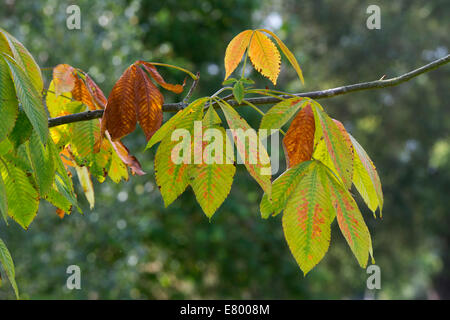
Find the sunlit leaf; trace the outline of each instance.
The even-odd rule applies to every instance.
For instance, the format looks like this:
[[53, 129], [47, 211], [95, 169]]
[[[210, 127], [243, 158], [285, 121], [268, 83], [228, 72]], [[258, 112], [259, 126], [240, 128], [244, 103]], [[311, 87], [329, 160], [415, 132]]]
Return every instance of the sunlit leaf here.
[[8, 66], [4, 60], [0, 59], [0, 114], [1, 118], [0, 125], [0, 141], [6, 138], [13, 128], [18, 114], [19, 105], [16, 97], [14, 85], [12, 80]]
[[315, 144], [317, 144], [322, 138], [324, 142], [328, 153], [318, 152], [319, 149], [315, 150], [313, 155], [315, 159], [320, 160], [326, 164], [328, 156], [333, 165], [337, 174], [348, 190], [352, 184], [353, 160], [353, 151], [349, 147], [346, 141], [346, 139], [337, 125], [324, 111], [315, 104], [313, 104], [312, 108], [314, 112], [315, 124], [316, 131], [315, 132]]
[[249, 46], [248, 53], [250, 59], [252, 63], [256, 70], [269, 79], [275, 86], [280, 70], [280, 62], [281, 60], [279, 52], [274, 43], [265, 35], [259, 31], [255, 31], [253, 34], [252, 39]]
[[253, 32], [252, 30], [247, 30], [240, 33], [231, 40], [227, 47], [225, 54], [225, 68], [226, 72], [225, 79], [227, 79], [236, 68], [239, 64], [250, 42]]
[[303, 84], [304, 84], [304, 80], [302, 72], [300, 67], [294, 55], [293, 54], [281, 40], [274, 33], [269, 30], [265, 29], [259, 29], [269, 34], [274, 38], [284, 54], [291, 64], [297, 73], [302, 83]]
[[75, 74], [75, 69], [71, 66], [67, 64], [59, 64], [53, 69], [53, 73], [54, 93], [57, 98], [61, 93], [70, 92], [74, 88], [76, 79]]
[[75, 168], [77, 173], [80, 184], [82, 187], [85, 195], [90, 205], [90, 209], [94, 209], [95, 201], [94, 190], [92, 182], [88, 168], [84, 166], [82, 167], [76, 166]]
[[279, 129], [290, 120], [295, 113], [301, 108], [302, 108], [309, 99], [305, 98], [292, 98], [284, 100], [278, 103], [268, 110], [261, 120], [260, 129]]
[[328, 249], [330, 241], [330, 226], [333, 217], [332, 208], [328, 192], [322, 182], [322, 178], [325, 173], [325, 168], [317, 162], [312, 162], [310, 168], [301, 180], [293, 192], [286, 205], [282, 219], [283, 228], [286, 240], [293, 255], [305, 275], [323, 258]]
[[367, 227], [355, 201], [349, 192], [349, 191], [344, 188], [341, 183], [337, 181], [333, 173], [327, 169], [326, 174], [327, 178], [325, 187], [329, 189], [334, 209], [335, 207], [336, 216], [340, 229], [361, 267], [365, 268], [368, 260], [369, 254], [372, 250], [372, 245], [370, 235]]

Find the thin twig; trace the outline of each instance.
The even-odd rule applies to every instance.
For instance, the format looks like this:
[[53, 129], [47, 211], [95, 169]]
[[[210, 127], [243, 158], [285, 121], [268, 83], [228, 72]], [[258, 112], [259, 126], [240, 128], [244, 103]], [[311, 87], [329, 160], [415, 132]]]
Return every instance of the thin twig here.
[[191, 97], [198, 84], [200, 78], [200, 74], [201, 73], [197, 72], [196, 77], [197, 77], [193, 82], [189, 90], [188, 91], [187, 95], [185, 97], [182, 102], [184, 105], [185, 108], [189, 101], [189, 100]]
[[[293, 95], [297, 97], [308, 97], [314, 99], [330, 98], [336, 96], [358, 91], [376, 89], [390, 87], [398, 85], [422, 74], [438, 68], [450, 62], [450, 55], [448, 55], [419, 68], [397, 77], [393, 78], [355, 84], [319, 91], [299, 93]], [[89, 120], [102, 117], [103, 110], [95, 110], [49, 119], [49, 127], [75, 122]], [[281, 100], [277, 97], [257, 97], [255, 98], [248, 98], [247, 101], [255, 105], [274, 104]], [[163, 105], [163, 112], [176, 112], [182, 109], [184, 105], [184, 101], [177, 103], [169, 103]], [[238, 106], [246, 104], [244, 103], [238, 103], [235, 99], [228, 102], [232, 106]], [[293, 97], [292, 95], [281, 95], [278, 97], [286, 99]]]

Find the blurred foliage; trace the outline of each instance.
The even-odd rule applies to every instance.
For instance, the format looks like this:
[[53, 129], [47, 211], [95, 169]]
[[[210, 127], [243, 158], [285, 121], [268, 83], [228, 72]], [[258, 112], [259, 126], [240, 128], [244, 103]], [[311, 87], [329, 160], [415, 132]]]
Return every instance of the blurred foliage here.
[[[153, 162], [154, 150], [143, 153], [145, 144], [144, 135], [138, 131], [126, 138], [125, 142], [139, 159], [148, 175], [131, 178], [129, 182], [116, 185], [110, 182], [95, 185], [96, 208], [90, 211], [85, 200], [80, 196], [85, 215], [74, 213], [60, 221], [51, 206], [43, 205], [28, 232], [11, 223], [9, 227], [0, 224], [0, 234], [10, 249], [16, 264], [17, 281], [23, 298], [52, 299], [269, 298], [273, 299], [358, 298], [450, 298], [450, 207], [448, 199], [450, 188], [450, 155], [449, 68], [445, 67], [394, 88], [362, 92], [320, 101], [331, 116], [341, 120], [354, 137], [358, 139], [377, 165], [385, 196], [384, 219], [375, 219], [360, 201], [373, 238], [376, 262], [382, 269], [382, 289], [375, 292], [366, 290], [367, 273], [358, 266], [335, 223], [332, 232], [332, 246], [325, 258], [305, 279], [290, 253], [283, 237], [280, 217], [264, 221], [259, 216], [259, 201], [262, 193], [242, 167], [238, 169], [231, 194], [210, 223], [204, 216], [190, 190], [166, 210], [154, 182]], [[302, 87], [294, 71], [284, 64], [277, 89], [293, 92], [315, 90], [398, 75], [448, 54], [450, 44], [448, 39], [450, 4], [447, 0], [421, 0], [377, 1], [382, 13], [381, 30], [367, 30], [366, 25], [368, 1], [221, 0], [113, 1], [77, 1], [82, 13], [82, 30], [67, 30], [65, 22], [69, 1], [43, 0], [36, 1], [0, 0], [0, 25], [22, 41], [42, 67], [52, 67], [59, 63], [65, 63], [85, 69], [107, 93], [126, 67], [137, 59], [177, 64], [202, 74], [196, 96], [210, 94], [219, 88], [224, 76], [223, 57], [227, 43], [239, 31], [249, 28], [266, 27], [276, 32], [296, 55], [304, 72], [306, 85]], [[80, 265], [82, 271], [81, 290], [66, 290], [66, 267], [72, 264]], [[243, 107], [243, 113], [252, 125], [259, 125], [259, 115]], [[161, 70], [168, 81], [180, 81], [185, 76], [170, 70]], [[14, 299], [14, 293], [6, 284], [0, 287], [0, 299]], [[260, 87], [272, 86], [254, 72]], [[44, 70], [46, 80], [50, 80], [51, 70]], [[167, 101], [175, 101], [181, 97], [168, 96]]]

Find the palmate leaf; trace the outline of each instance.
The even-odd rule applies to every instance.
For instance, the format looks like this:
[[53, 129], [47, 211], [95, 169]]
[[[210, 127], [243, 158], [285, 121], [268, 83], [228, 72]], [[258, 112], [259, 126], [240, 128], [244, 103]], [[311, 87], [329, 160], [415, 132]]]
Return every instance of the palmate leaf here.
[[270, 80], [276, 86], [277, 79], [280, 72], [280, 67], [281, 59], [280, 54], [277, 48], [273, 42], [265, 35], [259, 31], [254, 31], [249, 47], [248, 52], [249, 57], [255, 69]]
[[314, 161], [309, 164], [309, 168], [293, 192], [288, 201], [285, 208], [282, 219], [283, 228], [286, 240], [293, 255], [305, 275], [323, 258], [329, 246], [330, 240], [330, 225], [334, 217], [333, 208], [332, 208], [328, 191], [322, 181], [327, 169], [318, 162]]
[[18, 64], [8, 56], [3, 55], [4, 61], [8, 64], [15, 88], [18, 99], [21, 103], [22, 107], [34, 129], [37, 133], [42, 143], [46, 144], [49, 131], [48, 128], [47, 116], [41, 99], [40, 93], [33, 85], [29, 79], [28, 76]]
[[307, 104], [304, 108], [301, 109], [292, 122], [283, 140], [283, 145], [286, 156], [287, 167], [289, 168], [305, 161], [311, 160], [314, 145], [315, 123], [314, 114], [311, 107], [311, 104]]
[[28, 76], [33, 86], [37, 92], [42, 92], [43, 88], [43, 81], [40, 69], [33, 57], [28, 51], [17, 39], [1, 28], [0, 29], [0, 53], [2, 52], [12, 57], [17, 63], [25, 72]]
[[0, 239], [0, 263], [4, 269], [7, 276], [14, 290], [17, 299], [19, 299], [19, 292], [18, 287], [16, 283], [15, 276], [15, 269], [14, 265], [13, 260], [10, 253], [2, 239]]
[[312, 161], [307, 161], [299, 164], [287, 170], [282, 174], [273, 182], [272, 187], [272, 203], [269, 202], [269, 197], [265, 194], [263, 195], [262, 204], [263, 210], [261, 211], [263, 218], [267, 218], [272, 213], [274, 217], [281, 212], [286, 206], [287, 201], [292, 194], [303, 177], [308, 171], [311, 167]]
[[162, 121], [162, 107], [164, 100], [162, 95], [158, 89], [152, 82], [149, 77], [141, 68], [145, 68], [153, 78], [165, 88], [177, 93], [181, 92], [184, 86], [167, 84], [153, 65], [141, 61], [137, 61], [126, 70], [114, 86], [108, 99], [102, 119], [102, 137], [105, 130], [109, 132], [113, 142], [134, 131], [137, 121], [141, 125], [148, 141], [161, 125]]
[[253, 30], [245, 30], [233, 38], [228, 45], [225, 54], [224, 63], [226, 72], [225, 79], [227, 79], [236, 68], [239, 64], [243, 56], [246, 49], [247, 49], [253, 34]]
[[[315, 121], [315, 150], [313, 156], [315, 159], [319, 160], [328, 165], [330, 161], [333, 164], [330, 169], [334, 170], [348, 190], [352, 186], [353, 158], [353, 153], [347, 144], [346, 139], [337, 125], [322, 109], [318, 107], [317, 103], [312, 105]], [[327, 152], [321, 152], [321, 149], [319, 145], [322, 139]]]
[[14, 85], [11, 78], [9, 68], [5, 61], [0, 58], [0, 115], [1, 119], [0, 124], [0, 141], [6, 138], [6, 137], [12, 130], [15, 124], [16, 119], [18, 114], [19, 105], [16, 97]]
[[354, 161], [353, 182], [358, 191], [369, 208], [371, 210], [375, 213], [376, 209], [380, 207], [380, 216], [382, 215], [383, 201], [383, 194], [380, 179], [372, 161], [359, 143], [349, 134], [354, 151]]
[[361, 267], [365, 268], [367, 264], [369, 253], [372, 254], [372, 245], [369, 231], [355, 201], [349, 192], [336, 178], [332, 171], [327, 168], [326, 173], [325, 186], [330, 192], [333, 206], [335, 209], [336, 216], [340, 229], [351, 249]]
[[305, 98], [291, 98], [280, 102], [276, 104], [266, 112], [266, 113], [262, 118], [260, 126], [260, 129], [279, 129], [289, 121], [295, 113], [305, 105], [311, 99]]
[[[265, 148], [258, 142], [256, 143], [246, 142], [245, 133], [249, 130], [253, 130], [245, 120], [236, 112], [234, 108], [224, 101], [217, 101], [225, 115], [229, 128], [233, 130], [233, 138], [237, 146], [237, 150], [249, 173], [259, 184], [266, 194], [271, 195], [271, 174], [270, 159]], [[251, 161], [252, 157], [256, 161]], [[246, 154], [249, 156], [247, 160]]]
[[26, 230], [36, 215], [39, 203], [39, 194], [31, 182], [26, 172], [21, 168], [19, 166], [17, 160], [13, 163], [8, 159], [3, 159], [0, 163], [0, 170], [5, 186], [6, 194], [8, 201], [8, 215]]

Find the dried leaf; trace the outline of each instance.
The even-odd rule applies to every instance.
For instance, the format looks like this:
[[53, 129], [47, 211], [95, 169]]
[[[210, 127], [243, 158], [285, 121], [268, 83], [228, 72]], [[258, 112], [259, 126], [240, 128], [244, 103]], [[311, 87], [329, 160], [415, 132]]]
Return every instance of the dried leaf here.
[[314, 141], [315, 125], [314, 114], [310, 104], [307, 104], [297, 115], [292, 122], [283, 140], [283, 145], [286, 155], [287, 168], [295, 166], [300, 163], [311, 159], [313, 153]]
[[142, 61], [138, 61], [134, 64], [143, 66], [145, 69], [156, 82], [165, 89], [173, 92], [179, 95], [182, 91], [183, 92], [185, 82], [183, 85], [177, 84], [176, 85], [165, 82], [163, 78], [158, 72], [155, 66], [152, 64], [148, 62]]
[[75, 82], [77, 78], [75, 75], [75, 69], [71, 66], [67, 64], [58, 64], [53, 70], [53, 78], [54, 88], [55, 92], [54, 93], [56, 97], [65, 92], [69, 92], [73, 90], [75, 86]]

